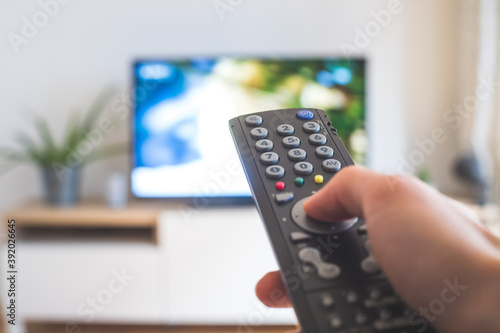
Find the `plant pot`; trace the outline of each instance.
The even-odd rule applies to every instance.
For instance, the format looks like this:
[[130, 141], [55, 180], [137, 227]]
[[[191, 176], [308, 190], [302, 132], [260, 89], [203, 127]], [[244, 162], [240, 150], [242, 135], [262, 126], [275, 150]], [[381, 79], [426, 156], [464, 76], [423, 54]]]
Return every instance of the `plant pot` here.
[[69, 167], [63, 168], [54, 168], [50, 166], [42, 166], [42, 174], [45, 191], [45, 199], [48, 204], [62, 206], [70, 206], [75, 204], [78, 200], [80, 180], [80, 168], [78, 167], [73, 168]]

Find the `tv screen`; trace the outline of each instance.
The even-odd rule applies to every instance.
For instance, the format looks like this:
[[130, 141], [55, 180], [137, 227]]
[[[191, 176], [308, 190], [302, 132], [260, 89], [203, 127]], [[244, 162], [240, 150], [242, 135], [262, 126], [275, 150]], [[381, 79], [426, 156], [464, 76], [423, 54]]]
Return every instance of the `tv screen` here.
[[363, 163], [366, 151], [365, 120], [365, 61], [358, 59], [322, 58], [280, 59], [220, 57], [137, 61], [133, 67], [135, 100], [134, 104], [131, 185], [132, 192], [136, 197], [153, 198], [170, 198], [249, 199], [251, 194], [228, 129], [228, 120], [239, 115], [267, 110], [297, 107], [321, 108], [327, 112], [356, 162]]

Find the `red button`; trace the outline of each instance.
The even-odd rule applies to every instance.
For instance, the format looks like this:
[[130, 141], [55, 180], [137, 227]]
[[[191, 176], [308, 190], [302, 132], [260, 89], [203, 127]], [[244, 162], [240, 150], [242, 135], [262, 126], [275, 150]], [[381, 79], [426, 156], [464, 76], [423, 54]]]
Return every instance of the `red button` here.
[[283, 182], [277, 182], [276, 184], [276, 188], [277, 190], [281, 190], [285, 189], [285, 183]]

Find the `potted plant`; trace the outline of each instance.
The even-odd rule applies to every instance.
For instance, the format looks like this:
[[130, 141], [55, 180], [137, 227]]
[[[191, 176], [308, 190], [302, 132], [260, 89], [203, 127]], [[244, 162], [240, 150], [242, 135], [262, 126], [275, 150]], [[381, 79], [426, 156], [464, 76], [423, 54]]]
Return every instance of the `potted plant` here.
[[114, 129], [113, 120], [109, 118], [102, 119], [98, 122], [100, 113], [104, 110], [113, 94], [110, 89], [99, 95], [91, 105], [89, 110], [83, 119], [76, 113], [70, 115], [66, 128], [66, 132], [60, 144], [56, 143], [51, 132], [47, 121], [39, 115], [34, 115], [34, 125], [36, 129], [38, 140], [34, 139], [25, 133], [19, 133], [16, 138], [20, 148], [0, 148], [0, 156], [10, 161], [34, 163], [40, 168], [45, 190], [45, 199], [49, 204], [67, 206], [72, 205], [77, 201], [78, 197], [82, 166], [98, 159], [115, 155], [126, 151], [126, 144], [102, 144], [105, 134]]

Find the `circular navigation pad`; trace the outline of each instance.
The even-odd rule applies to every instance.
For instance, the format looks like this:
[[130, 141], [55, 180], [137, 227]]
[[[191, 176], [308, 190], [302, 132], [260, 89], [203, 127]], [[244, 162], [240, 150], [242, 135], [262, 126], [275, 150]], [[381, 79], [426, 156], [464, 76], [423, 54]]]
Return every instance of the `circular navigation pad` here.
[[319, 234], [325, 234], [338, 233], [346, 230], [352, 227], [358, 220], [358, 218], [355, 218], [338, 222], [329, 223], [316, 220], [312, 218], [307, 215], [303, 208], [304, 202], [310, 197], [306, 197], [297, 202], [292, 208], [291, 215], [292, 219], [297, 225], [303, 229], [312, 233]]

